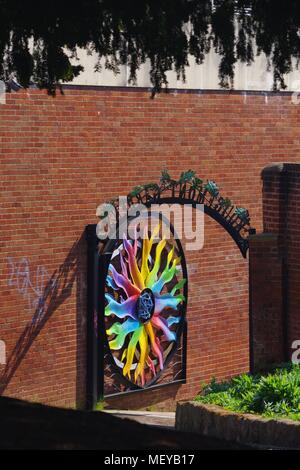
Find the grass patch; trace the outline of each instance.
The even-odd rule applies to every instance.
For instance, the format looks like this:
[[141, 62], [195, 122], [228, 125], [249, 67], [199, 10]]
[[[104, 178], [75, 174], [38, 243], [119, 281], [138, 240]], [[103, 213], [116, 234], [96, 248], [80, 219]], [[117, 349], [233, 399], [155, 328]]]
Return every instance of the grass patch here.
[[94, 407], [94, 411], [104, 411], [107, 406], [107, 403], [103, 400], [99, 400]]
[[266, 374], [253, 375], [243, 374], [233, 378], [227, 382], [217, 382], [214, 378], [211, 383], [203, 388], [202, 393], [195, 398], [196, 401], [206, 404], [214, 404], [235, 412], [259, 414], [265, 417], [272, 418], [287, 418], [300, 421], [300, 365], [289, 363]]

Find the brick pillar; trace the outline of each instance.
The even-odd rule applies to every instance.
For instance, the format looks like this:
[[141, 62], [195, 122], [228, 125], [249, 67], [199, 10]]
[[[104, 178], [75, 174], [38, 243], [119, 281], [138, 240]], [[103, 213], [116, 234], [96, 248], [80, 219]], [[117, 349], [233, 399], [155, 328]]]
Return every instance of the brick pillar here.
[[262, 172], [263, 188], [263, 229], [264, 233], [273, 233], [278, 235], [279, 239], [279, 243], [284, 250], [287, 226], [286, 223], [288, 199], [288, 175], [285, 164], [268, 165]]
[[250, 304], [252, 339], [252, 361], [254, 368], [274, 362], [291, 360], [293, 341], [300, 341], [300, 193], [300, 164], [283, 163], [269, 166], [262, 171], [263, 187], [263, 215], [264, 233], [250, 238]]
[[251, 370], [256, 371], [262, 369], [271, 364], [276, 363], [283, 362], [285, 357], [284, 352], [284, 327], [282, 285], [282, 253], [279, 244], [279, 237], [273, 234], [264, 233], [249, 236], [249, 268], [250, 290], [250, 326]]
[[287, 357], [290, 361], [293, 352], [292, 345], [294, 341], [300, 341], [300, 209], [300, 164], [284, 164], [284, 172], [286, 183], [286, 197], [284, 229], [284, 245], [286, 269], [284, 274], [285, 288], [285, 307], [287, 319], [287, 330], [286, 351]]

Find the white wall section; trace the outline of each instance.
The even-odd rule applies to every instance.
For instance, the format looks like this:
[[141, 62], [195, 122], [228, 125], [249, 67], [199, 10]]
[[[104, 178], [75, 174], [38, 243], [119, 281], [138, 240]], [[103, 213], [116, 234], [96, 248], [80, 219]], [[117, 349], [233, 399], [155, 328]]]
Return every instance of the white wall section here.
[[[219, 57], [212, 49], [202, 65], [195, 64], [194, 58], [190, 56], [189, 65], [186, 69], [186, 82], [178, 81], [175, 72], [168, 72], [169, 88], [190, 89], [221, 89], [219, 85], [218, 71]], [[87, 54], [84, 50], [79, 50], [78, 55], [80, 62], [74, 61], [74, 65], [80, 63], [84, 66], [84, 71], [70, 83], [76, 85], [120, 86], [128, 86], [132, 87], [133, 85], [128, 83], [128, 66], [120, 66], [120, 73], [116, 75], [111, 71], [105, 69], [103, 60], [103, 67], [101, 72], [95, 72], [96, 56]], [[273, 83], [272, 71], [267, 71], [267, 61], [264, 55], [259, 55], [250, 66], [239, 62], [235, 65], [235, 70], [234, 89], [248, 91], [271, 91]], [[300, 71], [296, 70], [286, 76], [286, 91], [296, 91], [300, 90]], [[151, 87], [149, 75], [150, 64], [146, 63], [140, 69], [137, 74], [137, 86], [142, 87]]]

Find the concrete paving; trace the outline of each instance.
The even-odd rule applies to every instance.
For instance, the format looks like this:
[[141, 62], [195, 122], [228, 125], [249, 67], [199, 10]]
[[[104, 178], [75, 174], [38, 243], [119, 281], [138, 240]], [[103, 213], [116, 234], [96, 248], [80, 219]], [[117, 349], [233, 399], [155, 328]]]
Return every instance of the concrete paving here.
[[168, 428], [175, 428], [175, 412], [152, 412], [146, 411], [124, 410], [103, 410], [106, 412], [112, 414], [117, 417], [132, 420], [144, 424]]

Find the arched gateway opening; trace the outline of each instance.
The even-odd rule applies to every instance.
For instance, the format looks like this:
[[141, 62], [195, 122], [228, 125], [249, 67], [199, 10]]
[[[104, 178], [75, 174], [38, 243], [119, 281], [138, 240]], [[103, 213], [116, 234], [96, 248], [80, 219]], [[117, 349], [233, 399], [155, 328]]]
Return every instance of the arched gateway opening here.
[[[148, 222], [149, 212], [141, 218], [137, 216], [125, 217], [118, 198], [110, 202], [117, 226], [117, 236], [98, 239], [96, 232], [96, 225], [87, 226], [87, 234], [89, 254], [88, 261], [88, 407], [93, 408], [98, 401], [105, 398], [131, 394], [172, 384], [179, 385], [186, 382], [186, 357], [188, 336], [186, 312], [189, 292], [185, 251], [171, 220], [160, 214], [156, 225]], [[189, 206], [195, 210], [199, 210], [218, 223], [233, 239], [244, 259], [248, 249], [248, 235], [256, 231], [251, 227], [249, 214], [246, 209], [233, 206], [230, 200], [221, 196], [217, 185], [212, 181], [204, 182], [190, 170], [181, 175], [179, 181], [174, 180], [164, 171], [159, 184], [152, 183], [137, 187], [126, 197], [126, 210], [143, 204], [148, 210], [167, 205]], [[127, 225], [136, 221], [135, 232], [129, 236]], [[170, 228], [168, 239], [163, 236], [163, 224]], [[126, 232], [120, 229], [126, 223]]]

